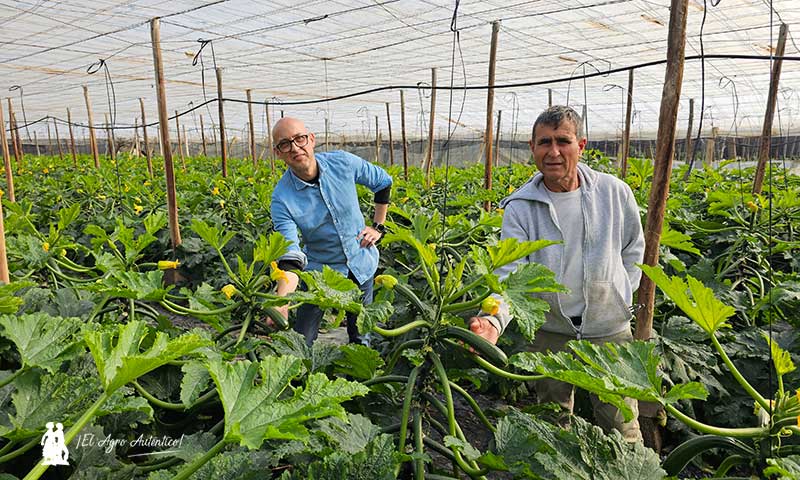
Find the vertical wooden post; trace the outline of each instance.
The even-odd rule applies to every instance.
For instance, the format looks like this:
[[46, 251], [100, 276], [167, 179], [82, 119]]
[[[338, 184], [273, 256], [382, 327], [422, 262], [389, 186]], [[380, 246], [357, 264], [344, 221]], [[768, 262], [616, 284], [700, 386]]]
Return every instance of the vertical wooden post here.
[[430, 119], [429, 123], [428, 142], [426, 154], [423, 164], [425, 165], [426, 179], [425, 183], [426, 187], [429, 187], [431, 183], [430, 176], [433, 153], [434, 141], [434, 131], [436, 88], [436, 68], [432, 68], [431, 93]]
[[135, 151], [137, 158], [141, 156], [141, 146], [140, 139], [138, 131], [139, 127], [139, 122], [138, 117], [135, 117], [134, 122], [134, 128], [133, 143], [131, 148], [131, 152]]
[[754, 194], [759, 194], [762, 190], [766, 164], [769, 160], [773, 119], [776, 107], [778, 86], [779, 84], [782, 66], [782, 60], [785, 50], [786, 39], [788, 32], [788, 24], [781, 24], [775, 56], [777, 57], [773, 60], [768, 99], [759, 147], [759, 153], [757, 166], [752, 190]]
[[189, 144], [189, 140], [186, 131], [186, 127], [185, 123], [182, 127], [182, 133], [183, 145], [185, 149], [184, 154], [187, 158], [190, 157]]
[[49, 122], [46, 122], [47, 132], [47, 138], [48, 140], [46, 150], [46, 154], [52, 156], [54, 151], [52, 142], [51, 131]]
[[[645, 223], [645, 249], [643, 263], [652, 266], [658, 265], [659, 247], [671, 177], [677, 116], [683, 76], [683, 66], [685, 57], [686, 27], [688, 0], [671, 0], [668, 40], [667, 63], [658, 124], [657, 151], [655, 158], [654, 173], [649, 199], [647, 216]], [[635, 339], [650, 340], [652, 333], [652, 325], [655, 291], [655, 285], [647, 276], [643, 274], [638, 291], [638, 303], [643, 305], [637, 316]]]
[[99, 154], [96, 136], [93, 121], [93, 114], [87, 85], [83, 85], [83, 89], [88, 118], [90, 145], [94, 161], [94, 165], [97, 170], [100, 166], [99, 159]]
[[70, 140], [70, 148], [71, 154], [73, 161], [73, 167], [77, 168], [77, 152], [72, 122], [70, 109], [67, 107], [67, 117], [68, 129]]
[[152, 18], [151, 23], [151, 35], [154, 61], [159, 119], [159, 128], [161, 134], [167, 190], [167, 202], [170, 233], [173, 250], [182, 243], [178, 218], [178, 211], [174, 172], [171, 148], [169, 140], [167, 104], [161, 51], [160, 46], [160, 18]]
[[400, 92], [401, 114], [401, 134], [403, 157], [403, 163], [404, 179], [407, 180], [408, 178], [408, 153], [406, 133], [405, 105], [404, 95], [404, 91], [402, 89]]
[[736, 159], [737, 157], [737, 138], [734, 136], [728, 138], [728, 150], [729, 158], [732, 159]]
[[326, 112], [326, 116], [324, 120], [324, 124], [325, 132], [324, 131], [325, 137], [324, 136], [325, 143], [325, 151], [329, 151], [329, 120]]
[[[5, 130], [5, 123], [3, 119], [4, 115], [3, 116], [2, 102], [0, 102], [0, 140], [4, 164], [4, 168], [6, 179], [6, 185], [8, 197], [11, 202], [15, 202], [15, 198], [13, 176], [10, 153]], [[2, 217], [0, 213], [0, 222]]]
[[273, 142], [271, 120], [269, 106], [269, 102], [265, 102], [266, 120], [266, 125], [268, 137], [268, 142], [271, 174], [275, 175], [274, 147]]
[[107, 147], [112, 161], [116, 161], [116, 155], [115, 140], [113, 136], [113, 131], [109, 122], [108, 115], [105, 113], [104, 118], [106, 127], [107, 143]]
[[221, 68], [217, 66], [216, 71], [218, 102], [219, 121], [220, 143], [221, 152], [222, 174], [223, 178], [228, 176], [227, 154], [228, 156], [227, 147], [227, 142], [225, 132], [224, 105], [223, 106], [222, 83], [222, 75]]
[[393, 143], [392, 126], [389, 103], [386, 101], [386, 109], [388, 129], [389, 143], [389, 157], [390, 163], [389, 161], [390, 166], [394, 166], [394, 156]]
[[37, 133], [35, 130], [33, 138], [37, 157], [38, 156], [42, 155], [41, 154], [38, 141]]
[[200, 128], [202, 147], [202, 151], [203, 157], [207, 157], [207, 147], [205, 133], [204, 125], [203, 116], [204, 115], [200, 114]]
[[625, 178], [627, 174], [628, 162], [630, 143], [631, 122], [632, 116], [632, 105], [634, 82], [634, 70], [632, 67], [629, 71], [625, 123], [621, 148], [621, 151], [619, 159], [621, 172], [621, 178]]
[[707, 165], [711, 168], [713, 168], [716, 157], [716, 140], [719, 131], [719, 127], [712, 127], [712, 132], [711, 137], [707, 140], [705, 156], [705, 161]]
[[376, 127], [375, 132], [376, 137], [375, 138], [375, 162], [380, 164], [380, 141], [379, 122], [379, 118], [376, 114], [375, 119], [375, 123]]
[[257, 158], [255, 141], [254, 120], [253, 114], [251, 93], [251, 89], [246, 89], [246, 96], [248, 104], [249, 130], [249, 144], [251, 159], [252, 159], [253, 167], [257, 167]]
[[497, 119], [495, 137], [494, 160], [494, 165], [499, 167], [500, 134], [501, 120], [502, 114], [502, 110], [499, 110]]
[[57, 147], [60, 160], [63, 161], [63, 152], [57, 125], [57, 121], [54, 117], [53, 122], [55, 133]]
[[175, 112], [176, 137], [176, 148], [179, 154], [179, 157], [181, 161], [182, 167], [182, 171], [186, 173], [186, 166], [184, 154], [182, 146], [182, 141], [180, 125], [179, 120], [179, 113], [176, 109]]
[[552, 106], [552, 89], [549, 89], [548, 87], [548, 108]]
[[[492, 139], [494, 90], [496, 65], [496, 58], [499, 30], [499, 20], [492, 22], [492, 33], [490, 51], [488, 82], [485, 137], [485, 148], [486, 154], [484, 174], [484, 188], [488, 191], [492, 191], [492, 173], [493, 151]], [[486, 211], [491, 211], [491, 202], [486, 200], [483, 206]]]
[[9, 96], [7, 99], [9, 112], [9, 126], [11, 137], [11, 141], [18, 170], [22, 168], [22, 163], [21, 156], [22, 154], [20, 145], [18, 140], [19, 134], [16, 128], [15, 116], [14, 116], [12, 100]]
[[694, 146], [693, 145], [693, 137], [692, 133], [693, 127], [694, 105], [694, 99], [690, 97], [689, 104], [689, 113], [687, 133], [686, 140], [686, 145], [685, 160], [688, 164], [691, 160]]
[[10, 279], [7, 256], [4, 223], [4, 214], [1, 201], [0, 204], [0, 280], [5, 284], [10, 284]]
[[141, 114], [142, 122], [142, 126], [145, 155], [147, 163], [148, 177], [153, 178], [153, 168], [150, 149], [149, 145], [149, 141], [147, 131], [147, 124], [144, 105], [143, 98], [139, 98]]

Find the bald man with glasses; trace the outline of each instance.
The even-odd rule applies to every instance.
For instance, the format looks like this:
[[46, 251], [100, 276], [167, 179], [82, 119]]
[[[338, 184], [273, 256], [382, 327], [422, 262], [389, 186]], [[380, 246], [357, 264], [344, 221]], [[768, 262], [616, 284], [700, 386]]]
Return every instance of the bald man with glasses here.
[[[271, 209], [273, 225], [291, 244], [288, 252], [279, 259], [278, 266], [287, 272], [287, 280], [279, 280], [277, 288], [277, 295], [286, 295], [298, 289], [299, 277], [290, 270], [321, 270], [326, 265], [346, 276], [360, 287], [363, 304], [372, 303], [374, 275], [377, 269], [379, 256], [376, 244], [383, 235], [390, 194], [392, 179], [385, 170], [355, 155], [342, 151], [315, 153], [315, 134], [307, 130], [303, 122], [286, 116], [274, 125], [275, 153], [288, 167], [273, 191]], [[317, 339], [323, 311], [313, 305], [302, 305], [297, 308], [293, 329], [304, 336], [309, 346]], [[366, 225], [359, 203], [356, 184], [365, 186], [374, 193], [374, 210], [371, 226]], [[366, 343], [357, 330], [355, 314], [346, 315], [349, 343]], [[288, 305], [278, 309], [288, 319]]]

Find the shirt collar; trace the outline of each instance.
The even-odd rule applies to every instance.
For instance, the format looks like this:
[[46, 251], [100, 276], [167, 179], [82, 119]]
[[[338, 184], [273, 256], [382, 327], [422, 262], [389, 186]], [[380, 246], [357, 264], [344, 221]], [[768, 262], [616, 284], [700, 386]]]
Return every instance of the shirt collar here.
[[[289, 168], [288, 171], [294, 187], [297, 191], [307, 188], [313, 188], [319, 186], [319, 182], [315, 183], [310, 183], [305, 181], [300, 178]], [[324, 169], [319, 160], [316, 156], [318, 172], [318, 179], [320, 179], [322, 175]]]

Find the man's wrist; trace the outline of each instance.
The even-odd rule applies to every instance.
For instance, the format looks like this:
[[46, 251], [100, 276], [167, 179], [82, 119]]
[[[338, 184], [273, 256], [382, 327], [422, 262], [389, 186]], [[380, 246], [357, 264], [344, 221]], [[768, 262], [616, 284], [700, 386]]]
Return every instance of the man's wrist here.
[[385, 224], [377, 222], [373, 222], [372, 228], [379, 232], [381, 235], [385, 234], [386, 230]]

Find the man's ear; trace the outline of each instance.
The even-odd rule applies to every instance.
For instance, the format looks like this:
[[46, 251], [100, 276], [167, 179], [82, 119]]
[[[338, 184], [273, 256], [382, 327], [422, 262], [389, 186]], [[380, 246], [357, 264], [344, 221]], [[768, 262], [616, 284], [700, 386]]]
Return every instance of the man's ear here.
[[587, 144], [587, 139], [588, 138], [584, 137], [579, 140], [578, 144], [581, 151], [582, 152], [585, 148]]

